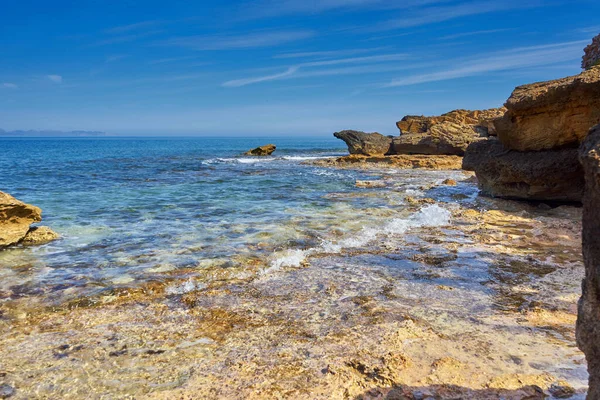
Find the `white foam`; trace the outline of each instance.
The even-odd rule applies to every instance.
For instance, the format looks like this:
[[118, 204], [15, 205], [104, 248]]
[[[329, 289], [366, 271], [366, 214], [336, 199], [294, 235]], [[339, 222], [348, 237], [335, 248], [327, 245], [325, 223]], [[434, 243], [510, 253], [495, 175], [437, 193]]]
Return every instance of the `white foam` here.
[[314, 160], [321, 159], [325, 159], [336, 158], [336, 156], [283, 156], [282, 159], [286, 160], [295, 161]]
[[182, 283], [178, 284], [167, 287], [165, 291], [167, 295], [180, 295], [188, 293], [199, 290], [206, 289], [206, 284], [196, 282], [190, 279]]

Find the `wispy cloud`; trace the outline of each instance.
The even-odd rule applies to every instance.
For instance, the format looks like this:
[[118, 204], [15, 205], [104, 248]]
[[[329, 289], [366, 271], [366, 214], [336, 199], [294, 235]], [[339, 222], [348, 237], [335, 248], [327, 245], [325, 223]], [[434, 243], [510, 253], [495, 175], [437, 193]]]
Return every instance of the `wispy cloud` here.
[[383, 50], [389, 49], [389, 46], [384, 47], [369, 48], [355, 49], [338, 50], [324, 51], [300, 52], [279, 54], [272, 57], [278, 59], [306, 58], [311, 57], [321, 58], [334, 57], [339, 57], [355, 55], [368, 53], [372, 53]]
[[406, 60], [409, 57], [405, 54], [387, 54], [385, 55], [379, 55], [360, 57], [337, 59], [302, 63], [288, 68], [283, 72], [269, 75], [231, 80], [221, 84], [225, 87], [239, 87], [262, 82], [276, 80], [294, 76], [299, 77], [314, 76], [325, 73], [327, 75], [327, 71], [310, 71], [307, 73], [299, 74], [300, 70], [329, 66], [348, 64], [354, 64], [377, 63]]
[[108, 45], [120, 43], [125, 43], [135, 41], [139, 39], [150, 37], [165, 32], [164, 30], [151, 30], [153, 31], [142, 32], [133, 34], [117, 36], [107, 38], [96, 42], [91, 44], [90, 47]]
[[307, 30], [289, 30], [285, 31], [266, 31], [234, 35], [202, 35], [181, 37], [177, 37], [162, 41], [158, 45], [183, 47], [198, 51], [207, 50], [232, 50], [254, 48], [269, 47], [310, 38], [314, 36], [315, 32]]
[[2, 87], [12, 89], [17, 89], [18, 87], [19, 86], [13, 83], [12, 83], [4, 82], [6, 83], [2, 83]]
[[458, 33], [441, 37], [440, 38], [440, 39], [445, 40], [450, 40], [465, 37], [474, 36], [478, 36], [482, 35], [489, 34], [504, 32], [514, 30], [512, 29], [507, 28], [505, 29], [501, 29], [483, 30], [467, 32]]
[[484, 1], [473, 1], [448, 5], [435, 6], [416, 9], [410, 12], [405, 12], [401, 17], [392, 19], [377, 25], [373, 30], [386, 30], [408, 28], [443, 22], [462, 17], [484, 14], [522, 8], [533, 8], [538, 7], [544, 4], [543, 0], [533, 0], [525, 2], [516, 0], [494, 1], [486, 0]]
[[123, 59], [128, 57], [128, 55], [109, 55], [111, 56], [107, 56], [105, 61], [108, 63], [116, 62]]
[[453, 67], [452, 62], [448, 62], [449, 68], [439, 71], [423, 74], [418, 74], [397, 79], [384, 86], [393, 87], [413, 85], [431, 82], [435, 82], [480, 75], [491, 72], [504, 71], [557, 63], [579, 59], [581, 55], [581, 48], [587, 41], [574, 41], [538, 46], [522, 47], [489, 54], [484, 54], [461, 60], [456, 60]]
[[49, 80], [55, 83], [62, 83], [63, 81], [63, 77], [60, 75], [56, 75], [53, 74], [45, 76], [49, 79]]
[[181, 61], [184, 61], [198, 58], [198, 56], [182, 56], [180, 57], [171, 57], [158, 59], [150, 61], [148, 64], [152, 65], [169, 63]]
[[150, 27], [158, 25], [165, 21], [150, 20], [152, 21], [144, 21], [125, 25], [113, 27], [105, 30], [104, 32], [110, 34], [120, 34], [133, 31]]
[[261, 18], [290, 15], [304, 15], [317, 14], [330, 11], [355, 11], [367, 9], [402, 9], [446, 2], [451, 0], [408, 0], [400, 1], [378, 0], [321, 0], [317, 1], [313, 0], [257, 0], [250, 3], [241, 10], [245, 19]]

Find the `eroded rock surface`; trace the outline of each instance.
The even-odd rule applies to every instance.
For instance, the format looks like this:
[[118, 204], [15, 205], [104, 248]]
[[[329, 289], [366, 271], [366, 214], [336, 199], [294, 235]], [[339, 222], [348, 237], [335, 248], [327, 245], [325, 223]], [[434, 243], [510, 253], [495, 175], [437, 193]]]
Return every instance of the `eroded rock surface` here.
[[479, 111], [455, 110], [440, 116], [433, 117], [415, 116], [407, 116], [397, 123], [397, 127], [401, 130], [401, 136], [394, 138], [392, 148], [394, 154], [418, 154], [441, 155], [454, 155], [463, 156], [465, 151], [469, 144], [482, 138], [495, 134], [493, 120], [503, 115], [505, 111], [503, 108]]
[[366, 133], [361, 131], [347, 130], [334, 133], [335, 137], [342, 140], [347, 144], [350, 154], [364, 155], [369, 156], [389, 154], [392, 141], [391, 137], [385, 136], [378, 133]]
[[504, 116], [494, 122], [498, 137], [507, 148], [520, 151], [532, 151], [545, 150], [568, 146], [577, 147], [587, 134], [590, 128], [600, 122], [600, 67], [595, 67], [579, 75], [551, 81], [537, 83], [521, 86], [515, 89], [505, 105], [508, 110]]
[[592, 130], [580, 149], [580, 158], [585, 171], [586, 189], [583, 214], [583, 251], [585, 266], [585, 279], [583, 283], [583, 293], [579, 303], [577, 326], [577, 339], [578, 345], [586, 355], [590, 377], [588, 399], [600, 399], [600, 317], [600, 257], [600, 124]]
[[462, 157], [444, 155], [440, 156], [422, 155], [406, 155], [374, 156], [351, 155], [345, 157], [322, 159], [305, 162], [305, 164], [326, 167], [358, 169], [378, 169], [383, 168], [412, 169], [416, 168], [420, 169], [443, 170], [441, 169], [454, 170], [461, 169], [462, 161]]
[[6, 193], [0, 192], [0, 249], [12, 245], [16, 244], [24, 238], [30, 229], [31, 224], [41, 221], [42, 212], [40, 208], [24, 203], [16, 199], [12, 196]]
[[585, 48], [582, 63], [582, 68], [587, 70], [595, 66], [600, 65], [600, 35], [593, 38], [592, 43]]
[[246, 155], [253, 156], [268, 156], [272, 154], [276, 149], [276, 146], [273, 144], [269, 144], [267, 145], [261, 146], [251, 150], [250, 150], [244, 154]]
[[34, 227], [30, 229], [20, 243], [27, 246], [38, 245], [45, 244], [60, 238], [58, 234], [48, 227], [44, 226]]
[[583, 195], [583, 171], [578, 160], [577, 149], [563, 149], [534, 152], [521, 152], [507, 149], [495, 138], [474, 143], [469, 146], [463, 161], [463, 169], [475, 171], [480, 187], [484, 194], [494, 197], [531, 200], [566, 202], [580, 202]]

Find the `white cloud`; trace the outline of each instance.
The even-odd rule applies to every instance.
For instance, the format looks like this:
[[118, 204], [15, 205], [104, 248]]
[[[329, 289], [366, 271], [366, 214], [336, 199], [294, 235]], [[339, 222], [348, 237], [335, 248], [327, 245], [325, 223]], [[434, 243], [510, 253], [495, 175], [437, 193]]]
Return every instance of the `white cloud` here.
[[[335, 73], [326, 73], [326, 71], [313, 71], [302, 74], [296, 74], [302, 69], [307, 69], [328, 66], [347, 64], [361, 64], [379, 62], [385, 62], [407, 60], [407, 54], [387, 54], [385, 55], [379, 55], [360, 57], [338, 59], [303, 63], [290, 67], [285, 71], [281, 73], [257, 77], [239, 79], [228, 81], [221, 85], [225, 87], [238, 87], [268, 81], [276, 80], [295, 76], [300, 77], [334, 75], [341, 74], [339, 70]], [[362, 71], [365, 72], [364, 68]]]
[[182, 37], [177, 37], [162, 41], [158, 43], [159, 45], [183, 47], [189, 48], [195, 50], [230, 50], [254, 48], [269, 47], [313, 37], [316, 33], [306, 30], [291, 30], [287, 31], [265, 31], [254, 33], [250, 33], [235, 35], [202, 35]]
[[375, 48], [349, 49], [343, 50], [319, 51], [305, 52], [285, 53], [273, 56], [273, 58], [278, 59], [304, 58], [309, 57], [325, 58], [330, 57], [335, 57], [348, 56], [360, 54], [369, 53], [380, 51], [385, 49], [389, 49], [389, 47], [377, 47]]
[[163, 23], [165, 21], [144, 21], [142, 22], [134, 23], [126, 25], [120, 26], [115, 27], [107, 29], [104, 32], [111, 34], [115, 34], [133, 31], [153, 26]]
[[444, 36], [439, 39], [448, 40], [455, 39], [464, 37], [473, 36], [477, 36], [486, 34], [490, 34], [504, 32], [509, 31], [514, 29], [494, 29], [490, 30], [483, 30], [467, 32], [463, 32]]
[[455, 60], [453, 65], [452, 61], [446, 61], [448, 68], [439, 71], [409, 76], [393, 80], [385, 87], [394, 87], [449, 80], [485, 74], [485, 73], [518, 69], [543, 65], [547, 65], [579, 59], [581, 55], [581, 48], [587, 41], [576, 41], [537, 46], [523, 47], [475, 56], [460, 60]]
[[47, 75], [47, 78], [51, 81], [55, 83], [62, 83], [63, 80], [62, 76], [58, 75]]
[[9, 83], [7, 82], [2, 84], [2, 87], [12, 89], [17, 89], [18, 87], [19, 86], [13, 83]]

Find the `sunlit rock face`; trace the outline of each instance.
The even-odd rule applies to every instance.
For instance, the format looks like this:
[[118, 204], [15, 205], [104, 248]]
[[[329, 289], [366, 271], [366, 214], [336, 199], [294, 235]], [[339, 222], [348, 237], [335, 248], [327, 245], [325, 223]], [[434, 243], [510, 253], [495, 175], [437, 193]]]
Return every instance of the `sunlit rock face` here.
[[600, 266], [600, 124], [592, 130], [580, 149], [580, 158], [585, 170], [586, 190], [584, 201], [583, 222], [583, 252], [586, 272], [583, 287], [583, 293], [579, 303], [579, 310], [577, 324], [577, 339], [578, 345], [584, 352], [587, 358], [590, 377], [588, 398], [593, 399], [600, 398]]
[[16, 199], [12, 196], [6, 193], [0, 192], [0, 249], [26, 241], [29, 245], [46, 243], [59, 237], [47, 227], [31, 228], [31, 224], [42, 221], [42, 212], [40, 208], [24, 203]]
[[600, 34], [592, 40], [592, 43], [585, 48], [585, 53], [583, 57], [582, 64], [582, 68], [586, 70], [590, 69], [595, 66], [600, 65]]
[[406, 116], [396, 124], [401, 133], [399, 137], [393, 138], [392, 153], [395, 154], [455, 155], [462, 157], [470, 143], [495, 134], [493, 120], [502, 116], [505, 111], [504, 107], [480, 111], [455, 110], [440, 116], [429, 117], [421, 116]]
[[508, 149], [522, 151], [535, 151], [546, 150], [568, 146], [577, 147], [586, 136], [590, 128], [600, 122], [600, 67], [583, 72], [579, 75], [556, 80], [531, 84], [517, 87], [505, 104], [508, 110], [504, 116], [494, 122], [498, 136], [504, 146]]

